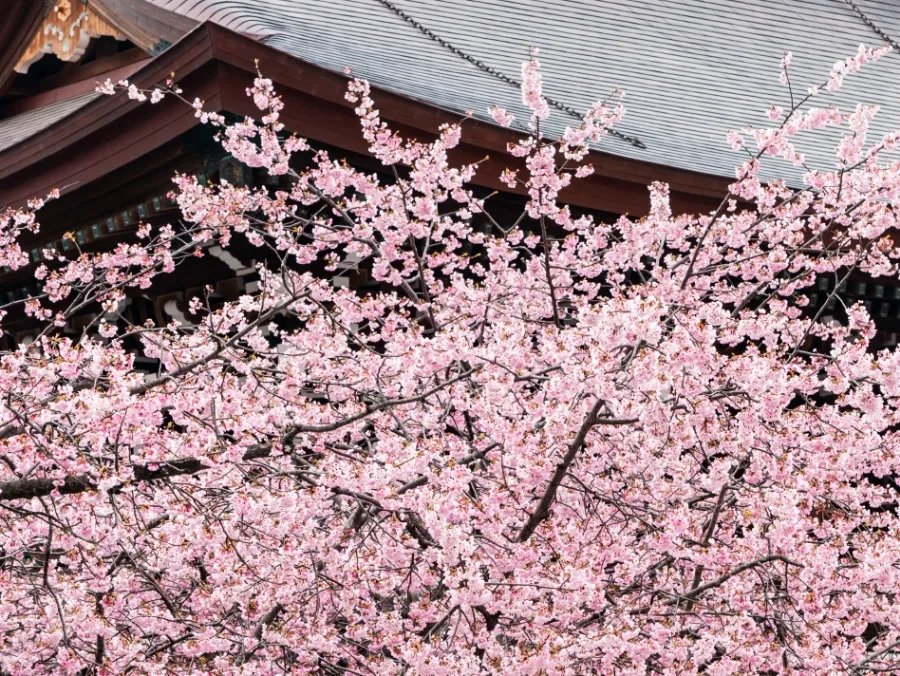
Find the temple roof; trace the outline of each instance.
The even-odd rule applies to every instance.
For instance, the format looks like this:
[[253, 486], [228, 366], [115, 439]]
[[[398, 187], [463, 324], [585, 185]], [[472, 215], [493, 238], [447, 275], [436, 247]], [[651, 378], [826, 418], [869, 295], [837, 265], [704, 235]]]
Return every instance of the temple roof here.
[[[792, 79], [799, 92], [823, 82], [835, 61], [854, 54], [860, 44], [879, 45], [885, 41], [856, 14], [848, 0], [564, 0], [169, 0], [144, 0], [159, 8], [200, 21], [210, 20], [240, 32], [260, 35], [271, 46], [338, 72], [347, 66], [381, 87], [458, 112], [473, 110], [482, 117], [491, 103], [525, 116], [516, 88], [474, 64], [473, 59], [516, 80], [530, 47], [539, 47], [547, 95], [580, 111], [620, 86], [627, 92], [627, 114], [619, 129], [645, 147], [612, 136], [602, 143], [603, 150], [617, 155], [720, 176], [733, 176], [733, 167], [743, 159], [726, 144], [726, 131], [766, 123], [765, 112], [771, 105], [790, 106], [789, 92], [779, 82], [779, 63], [784, 51], [793, 51]], [[840, 94], [820, 98], [818, 105], [878, 103], [884, 107], [873, 129], [877, 134], [900, 126], [900, 54], [892, 54], [847, 80]], [[855, 0], [857, 7], [886, 34], [900, 39], [900, 5], [892, 0]], [[798, 141], [811, 166], [832, 167], [833, 136]], [[574, 119], [555, 110], [551, 135]], [[772, 165], [781, 175], [800, 176], [787, 162]]]
[[5, 150], [43, 130], [80, 109], [100, 95], [91, 91], [62, 100], [54, 102], [43, 106], [0, 121], [0, 152]]
[[[368, 150], [351, 103], [346, 100], [347, 77], [207, 21], [156, 57], [124, 66], [127, 78], [144, 88], [164, 81], [173, 71], [185, 92], [204, 100], [208, 110], [244, 115], [259, 115], [245, 91], [259, 66], [272, 78], [286, 105], [282, 118], [287, 128], [313, 141], [359, 155], [361, 161]], [[151, 155], [170, 143], [199, 124], [192, 108], [170, 96], [156, 106], [142, 105], [121, 95], [95, 98], [29, 137], [17, 134], [18, 143], [0, 151], [0, 205], [19, 205], [54, 188], [86, 194], [129, 176], [136, 166], [152, 165]], [[649, 207], [647, 184], [656, 179], [671, 185], [674, 211], [695, 212], [717, 207], [728, 180], [595, 151], [590, 158], [597, 172], [564, 191], [563, 199], [569, 204], [607, 212], [641, 214]], [[462, 143], [453, 152], [455, 163], [480, 162], [474, 182], [491, 190], [510, 190], [498, 180], [504, 167], [518, 167], [522, 161], [507, 154], [507, 145], [521, 137], [520, 133], [476, 120], [468, 121]], [[406, 137], [427, 139], [443, 124], [460, 120], [458, 114], [376, 87], [372, 90], [384, 120]], [[131, 163], [132, 168], [123, 175], [120, 170]]]
[[[197, 21], [167, 11], [140, 0], [57, 0], [53, 3], [34, 0], [10, 0], [0, 30], [0, 152], [13, 147], [79, 110], [97, 97], [94, 91], [97, 81], [109, 76], [116, 80], [128, 77], [145, 62], [178, 40], [197, 25]], [[102, 47], [97, 40], [106, 40]]]
[[[617, 135], [604, 139], [594, 160], [609, 195], [617, 194], [616, 179], [635, 185], [655, 180], [671, 181], [675, 191], [708, 199], [719, 194], [741, 158], [726, 144], [725, 132], [750, 124], [766, 124], [765, 111], [772, 105], [789, 106], [790, 94], [778, 81], [779, 62], [784, 51], [793, 51], [792, 79], [796, 92], [822, 81], [836, 60], [854, 53], [860, 43], [873, 45], [900, 33], [900, 6], [891, 0], [704, 0], [541, 0], [155, 0], [80, 0], [71, 6], [88, 8], [131, 41], [139, 55], [110, 61], [111, 75], [136, 77], [150, 87], [176, 69], [180, 80], [188, 65], [211, 62], [240, 64], [243, 80], [220, 79], [233, 71], [210, 71], [197, 82], [218, 78], [212, 89], [243, 92], [256, 55], [265, 74], [274, 72], [298, 92], [320, 98], [316, 83], [296, 83], [293, 73], [306, 72], [304, 63], [341, 76], [328, 86], [340, 89], [345, 66], [379, 87], [378, 104], [391, 92], [396, 118], [426, 133], [434, 129], [423, 122], [434, 108], [457, 115], [469, 110], [488, 122], [487, 106], [497, 103], [526, 119], [515, 81], [531, 47], [540, 47], [547, 95], [567, 107], [582, 110], [619, 86], [626, 90], [627, 114]], [[99, 70], [88, 78], [0, 108], [0, 177], [11, 176], [103, 128], [100, 113], [111, 107], [88, 96], [95, 80], [106, 76]], [[900, 54], [891, 54], [848, 79], [840, 94], [823, 96], [818, 104], [880, 103], [883, 107], [872, 137], [900, 126]], [[24, 12], [19, 2], [20, 29], [8, 32], [11, 46], [0, 50], [0, 62], [10, 68], [22, 55], [38, 23], [59, 18]], [[797, 144], [812, 167], [831, 168], [835, 135], [800, 138]], [[351, 125], [337, 133], [301, 110], [295, 112], [298, 124], [317, 124], [322, 142], [351, 144], [359, 129]], [[1, 193], [15, 201], [24, 190], [37, 194], [54, 175], [48, 174]], [[555, 136], [576, 117], [556, 109], [544, 132]], [[769, 174], [800, 180], [799, 170], [773, 160]], [[611, 208], [635, 209], [636, 197], [598, 200]], [[192, 29], [202, 23], [226, 28], [201, 35]], [[235, 113], [242, 103], [231, 98], [219, 104]], [[497, 149], [486, 131], [483, 147]], [[203, 44], [203, 60], [193, 52]], [[163, 58], [171, 50], [179, 53], [171, 60]], [[39, 131], [52, 140], [32, 137]]]

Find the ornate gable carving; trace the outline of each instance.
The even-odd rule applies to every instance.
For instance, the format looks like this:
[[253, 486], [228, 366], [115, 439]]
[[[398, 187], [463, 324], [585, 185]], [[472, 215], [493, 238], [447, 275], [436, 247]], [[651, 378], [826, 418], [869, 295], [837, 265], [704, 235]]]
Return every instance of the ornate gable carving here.
[[120, 40], [126, 39], [125, 35], [118, 29], [99, 16], [85, 0], [57, 0], [31, 41], [14, 69], [21, 74], [27, 72], [30, 66], [46, 54], [53, 53], [61, 60], [73, 62], [79, 60], [87, 48], [91, 38], [110, 36]]

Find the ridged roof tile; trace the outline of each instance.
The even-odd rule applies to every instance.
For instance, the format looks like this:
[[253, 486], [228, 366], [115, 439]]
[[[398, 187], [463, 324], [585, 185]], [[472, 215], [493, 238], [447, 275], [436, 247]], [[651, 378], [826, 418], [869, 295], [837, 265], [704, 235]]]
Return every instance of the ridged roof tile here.
[[6, 119], [0, 120], [0, 152], [4, 151], [38, 133], [75, 112], [97, 98], [100, 95], [92, 91], [87, 93], [51, 103]]
[[[860, 44], [877, 45], [883, 41], [840, 0], [390, 0], [394, 5], [461, 50], [516, 79], [530, 46], [540, 47], [547, 94], [580, 110], [620, 86], [627, 91], [627, 116], [618, 129], [644, 142], [644, 150], [612, 136], [603, 141], [601, 149], [620, 155], [728, 177], [741, 159], [726, 143], [725, 132], [750, 124], [765, 124], [769, 105], [790, 105], [789, 93], [778, 81], [779, 62], [784, 51], [793, 51], [792, 79], [797, 91], [822, 82], [836, 60], [853, 55]], [[498, 104], [525, 118], [517, 92], [425, 36], [376, 0], [145, 0], [196, 20], [211, 20], [237, 31], [262, 36], [270, 45], [337, 72], [347, 66], [382, 87], [462, 113], [471, 109], [484, 118], [489, 104]], [[819, 105], [851, 105], [858, 101], [883, 105], [871, 138], [900, 125], [900, 54], [892, 54], [847, 80], [841, 93], [819, 98]], [[860, 8], [890, 34], [900, 40], [900, 6], [892, 0], [856, 0]], [[836, 135], [801, 138], [797, 144], [812, 167], [831, 167]], [[557, 133], [573, 119], [555, 111], [550, 133]], [[797, 179], [800, 175], [785, 162], [775, 161], [770, 174], [785, 173]]]

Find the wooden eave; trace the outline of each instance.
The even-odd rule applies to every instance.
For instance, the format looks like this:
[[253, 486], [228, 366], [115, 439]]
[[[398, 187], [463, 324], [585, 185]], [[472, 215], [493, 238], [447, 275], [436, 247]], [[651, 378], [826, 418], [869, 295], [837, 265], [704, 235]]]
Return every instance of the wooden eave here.
[[45, 8], [36, 21], [14, 17], [8, 30], [16, 29], [15, 56], [14, 70], [23, 74], [47, 53], [54, 53], [61, 61], [78, 62], [94, 38], [110, 36], [120, 40], [127, 39], [148, 55], [156, 55], [196, 26], [198, 22], [157, 7], [141, 0], [31, 0], [32, 14], [39, 8]]
[[15, 77], [15, 67], [52, 5], [44, 0], [8, 0], [3, 7], [3, 18], [0, 22], [0, 97], [5, 92]]
[[[113, 97], [102, 96], [50, 127], [43, 133], [31, 137], [0, 154], [0, 205], [19, 206], [32, 197], [43, 195], [56, 186], [64, 194], [85, 187], [170, 141], [198, 123], [191, 108], [171, 98], [155, 106], [134, 102], [121, 94]], [[212, 56], [210, 30], [200, 28], [187, 35], [173, 48], [156, 57], [132, 76], [131, 80], [140, 86], [152, 86], [165, 80], [172, 71], [177, 72], [187, 91], [208, 101], [211, 110], [222, 109], [216, 86], [216, 65]]]
[[5, 104], [0, 104], [0, 117], [5, 118], [15, 116], [50, 104], [94, 91], [98, 80], [110, 79], [114, 82], [129, 78], [138, 70], [148, 63], [151, 58], [137, 48], [134, 48], [80, 68], [76, 77], [28, 97], [15, 100]]
[[[186, 97], [204, 99], [208, 110], [260, 116], [245, 92], [256, 73], [256, 59], [265, 76], [271, 78], [286, 103], [282, 118], [287, 128], [312, 140], [360, 153], [367, 153], [353, 105], [345, 100], [347, 78], [207, 21], [132, 75], [131, 81], [145, 88], [163, 82], [173, 71]], [[83, 188], [172, 140], [199, 123], [191, 108], [171, 97], [154, 106], [133, 102], [122, 95], [101, 97], [37, 135], [0, 154], [0, 204], [17, 206], [56, 187], [65, 193]], [[574, 206], [610, 212], [643, 215], [649, 210], [648, 184], [653, 181], [669, 182], [675, 212], [704, 212], [716, 207], [726, 192], [730, 180], [603, 153], [591, 153], [596, 175], [574, 183], [561, 198]], [[474, 182], [491, 189], [510, 191], [497, 178], [504, 167], [519, 168], [523, 163], [506, 152], [507, 144], [521, 137], [514, 132], [474, 120], [464, 122], [463, 143], [454, 151], [454, 162], [481, 162]], [[431, 138], [441, 124], [460, 120], [459, 115], [374, 87], [373, 96], [384, 120], [401, 134], [422, 139]]]

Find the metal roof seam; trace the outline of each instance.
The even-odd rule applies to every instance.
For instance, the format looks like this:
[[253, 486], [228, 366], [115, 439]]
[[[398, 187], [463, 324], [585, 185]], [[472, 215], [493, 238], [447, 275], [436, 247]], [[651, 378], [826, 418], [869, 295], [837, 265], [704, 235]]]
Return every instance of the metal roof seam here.
[[[406, 13], [388, 0], [374, 0], [411, 25], [419, 31], [451, 52], [467, 61], [491, 76], [517, 88], [521, 87], [521, 83], [456, 47], [439, 36]], [[613, 129], [609, 129], [609, 134], [634, 146], [641, 149], [647, 149], [646, 144], [638, 138]], [[577, 119], [581, 119], [581, 114], [575, 109], [549, 97], [544, 96], [547, 103]]]

